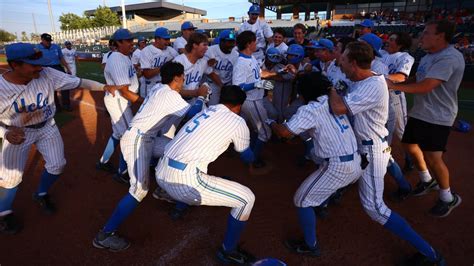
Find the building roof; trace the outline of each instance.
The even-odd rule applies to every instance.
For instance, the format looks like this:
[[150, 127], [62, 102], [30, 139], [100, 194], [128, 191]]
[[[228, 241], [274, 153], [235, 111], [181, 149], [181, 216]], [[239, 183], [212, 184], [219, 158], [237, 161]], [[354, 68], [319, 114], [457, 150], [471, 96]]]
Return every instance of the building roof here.
[[[151, 16], [155, 17], [168, 16], [172, 13], [181, 14], [183, 11], [187, 13], [198, 14], [204, 17], [207, 13], [207, 11], [187, 6], [166, 2], [162, 0], [155, 0], [157, 1], [135, 4], [125, 5], [126, 12], [132, 12], [138, 15], [142, 15]], [[109, 7], [111, 10], [121, 15], [122, 11], [120, 6]], [[96, 10], [86, 10], [85, 13], [87, 15], [93, 15]]]

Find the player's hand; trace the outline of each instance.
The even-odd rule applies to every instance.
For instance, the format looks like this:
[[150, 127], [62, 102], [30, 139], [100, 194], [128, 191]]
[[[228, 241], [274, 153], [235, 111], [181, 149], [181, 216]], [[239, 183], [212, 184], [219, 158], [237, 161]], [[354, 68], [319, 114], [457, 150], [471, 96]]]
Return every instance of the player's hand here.
[[128, 86], [120, 85], [119, 86], [115, 85], [105, 85], [103, 90], [108, 92], [114, 96], [115, 96], [115, 92], [118, 91], [128, 90]]
[[10, 142], [11, 144], [18, 145], [24, 142], [26, 138], [25, 135], [24, 131], [22, 128], [16, 127], [9, 127], [5, 137], [9, 143]]
[[206, 97], [208, 93], [209, 89], [210, 88], [206, 85], [204, 84], [200, 86], [197, 90], [197, 96], [201, 96]]
[[217, 62], [217, 60], [213, 58], [212, 58], [208, 60], [208, 66], [210, 67], [214, 67]]
[[393, 87], [395, 83], [389, 79], [387, 78], [386, 77], [386, 81], [388, 88], [389, 89], [393, 89]]
[[283, 68], [285, 71], [294, 75], [296, 75], [297, 71], [296, 67], [292, 64], [289, 64], [287, 65]]

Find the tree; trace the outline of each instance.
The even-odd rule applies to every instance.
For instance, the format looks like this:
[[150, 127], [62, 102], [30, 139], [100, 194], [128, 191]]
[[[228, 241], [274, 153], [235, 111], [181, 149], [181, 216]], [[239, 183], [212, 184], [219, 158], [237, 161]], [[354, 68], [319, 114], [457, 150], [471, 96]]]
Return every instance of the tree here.
[[22, 31], [21, 34], [21, 41], [29, 41], [29, 39], [26, 32], [24, 31]]
[[2, 29], [0, 29], [0, 41], [4, 42], [8, 42], [13, 41], [16, 39], [16, 36], [13, 34]]
[[30, 40], [36, 42], [40, 42], [40, 40], [41, 40], [39, 35], [35, 33], [31, 33], [30, 36]]
[[109, 7], [105, 7], [99, 6], [91, 17], [91, 22], [93, 27], [97, 27], [112, 26], [120, 25], [120, 21], [119, 18], [116, 13], [113, 12]]
[[79, 29], [87, 28], [91, 27], [91, 25], [90, 20], [86, 17], [81, 17], [75, 14], [71, 13], [65, 13], [67, 14], [62, 14], [59, 18], [59, 20], [61, 24], [60, 29], [64, 31], [64, 30]]

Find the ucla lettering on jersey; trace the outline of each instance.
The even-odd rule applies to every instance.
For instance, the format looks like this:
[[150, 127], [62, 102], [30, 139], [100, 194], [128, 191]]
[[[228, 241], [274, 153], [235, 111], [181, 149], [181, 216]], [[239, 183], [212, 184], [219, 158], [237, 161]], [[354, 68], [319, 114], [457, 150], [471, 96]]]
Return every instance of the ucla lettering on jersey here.
[[47, 106], [48, 106], [48, 98], [43, 99], [43, 93], [38, 93], [36, 97], [36, 103], [32, 103], [28, 105], [26, 103], [24, 98], [21, 98], [19, 103], [16, 101], [12, 104], [14, 109], [16, 113], [24, 113], [22, 112], [30, 113], [35, 111], [40, 110]]
[[133, 66], [132, 64], [129, 68], [129, 78], [131, 78], [135, 75], [136, 71], [134, 67]]
[[195, 82], [198, 83], [201, 81], [202, 76], [198, 70], [197, 72], [193, 73], [192, 72], [187, 74], [186, 73], [185, 80], [185, 84], [188, 85]]

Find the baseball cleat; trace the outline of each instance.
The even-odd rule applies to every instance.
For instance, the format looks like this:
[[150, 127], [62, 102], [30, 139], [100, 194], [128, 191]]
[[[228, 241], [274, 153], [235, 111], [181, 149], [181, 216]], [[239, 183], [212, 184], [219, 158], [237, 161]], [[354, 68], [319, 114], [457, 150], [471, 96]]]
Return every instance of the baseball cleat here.
[[101, 163], [100, 161], [96, 163], [96, 169], [99, 170], [105, 171], [111, 173], [116, 173], [116, 169], [111, 162], [103, 163]]
[[417, 196], [425, 195], [426, 194], [432, 190], [438, 190], [439, 188], [438, 184], [436, 180], [437, 179], [432, 178], [432, 180], [428, 182], [421, 182], [423, 181], [418, 182], [415, 188], [412, 193], [412, 195]]
[[430, 209], [429, 213], [434, 216], [437, 217], [442, 218], [448, 216], [452, 210], [461, 204], [462, 200], [460, 196], [458, 194], [452, 193], [454, 199], [450, 202], [445, 202], [439, 199], [433, 208]]
[[56, 208], [52, 202], [48, 193], [42, 196], [40, 196], [36, 193], [34, 193], [32, 197], [34, 201], [38, 203], [44, 213], [49, 214], [53, 214], [56, 212]]
[[166, 201], [170, 203], [175, 203], [175, 200], [164, 190], [159, 187], [157, 187], [154, 191], [152, 195], [155, 199], [160, 200]]
[[119, 236], [116, 232], [113, 232], [107, 233], [101, 230], [96, 236], [93, 241], [93, 246], [100, 249], [107, 249], [113, 252], [117, 252], [120, 251], [125, 250], [130, 246], [130, 242], [125, 239], [124, 238]]
[[402, 261], [401, 266], [445, 266], [446, 262], [443, 256], [437, 251], [435, 251], [436, 253], [436, 258], [437, 258], [435, 262], [432, 261], [427, 257], [419, 252], [416, 253], [411, 257], [407, 259], [403, 262]]
[[407, 190], [399, 188], [399, 189], [391, 194], [392, 201], [399, 202], [403, 201], [411, 195], [412, 191], [411, 189], [409, 190]]
[[130, 183], [130, 178], [128, 174], [128, 173], [121, 174], [117, 173], [113, 175], [112, 178], [119, 183], [126, 185], [129, 185]]
[[16, 234], [21, 231], [22, 227], [20, 223], [13, 214], [14, 213], [11, 213], [5, 216], [1, 217], [0, 218], [0, 233], [7, 234], [11, 235]]
[[291, 251], [300, 254], [312, 257], [319, 257], [321, 254], [320, 247], [319, 249], [319, 245], [317, 242], [315, 247], [310, 247], [306, 244], [304, 240], [286, 240], [284, 243], [287, 248]]
[[220, 247], [217, 253], [217, 258], [224, 263], [239, 264], [247, 264], [255, 262], [256, 260], [255, 256], [254, 256], [248, 252], [239, 247], [238, 247], [234, 250], [230, 251], [226, 251], [223, 247]]

